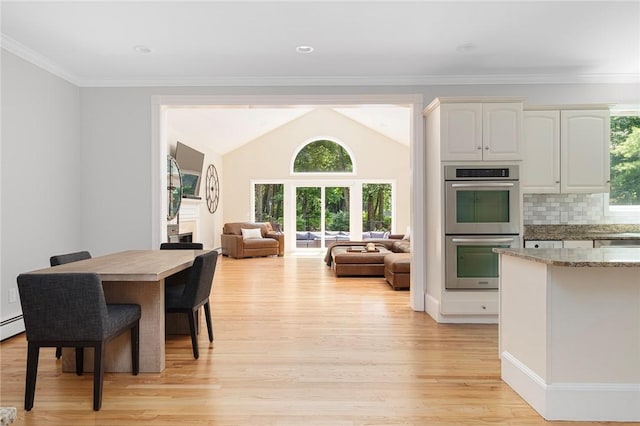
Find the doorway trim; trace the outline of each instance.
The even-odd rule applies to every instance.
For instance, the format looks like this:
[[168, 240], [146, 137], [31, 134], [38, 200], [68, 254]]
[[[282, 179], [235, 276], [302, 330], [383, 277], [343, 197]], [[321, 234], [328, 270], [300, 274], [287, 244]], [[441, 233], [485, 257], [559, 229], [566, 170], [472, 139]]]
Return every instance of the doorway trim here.
[[216, 105], [221, 107], [233, 105], [284, 106], [291, 105], [334, 105], [375, 104], [407, 104], [412, 106], [410, 147], [411, 201], [411, 215], [412, 253], [410, 301], [411, 308], [416, 311], [425, 311], [426, 279], [426, 264], [418, 259], [426, 259], [426, 236], [425, 181], [426, 153], [424, 139], [422, 111], [424, 107], [423, 95], [419, 94], [344, 94], [322, 95], [257, 95], [151, 95], [151, 241], [153, 247], [159, 247], [166, 232], [166, 218], [163, 214], [166, 203], [166, 181], [167, 134], [166, 121], [166, 110], [173, 107]]

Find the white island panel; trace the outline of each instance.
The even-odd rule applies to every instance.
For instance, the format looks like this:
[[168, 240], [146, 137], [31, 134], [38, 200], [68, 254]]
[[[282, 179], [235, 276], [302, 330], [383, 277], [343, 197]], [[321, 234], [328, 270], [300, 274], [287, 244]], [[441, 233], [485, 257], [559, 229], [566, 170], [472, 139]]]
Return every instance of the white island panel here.
[[517, 287], [507, 286], [501, 288], [500, 297], [500, 354], [506, 351], [526, 366], [543, 380], [547, 378], [547, 319], [545, 313], [547, 304], [546, 279], [547, 269], [545, 265], [516, 258], [512, 258], [509, 262], [501, 262], [499, 275], [519, 276]]
[[552, 368], [548, 379], [550, 383], [640, 383], [640, 268], [571, 268], [549, 266], [550, 309], [548, 313], [550, 324], [549, 332], [550, 356], [549, 362]]
[[502, 378], [508, 384], [547, 420], [610, 421], [640, 421], [640, 249], [495, 249], [500, 255], [500, 312], [499, 319]]

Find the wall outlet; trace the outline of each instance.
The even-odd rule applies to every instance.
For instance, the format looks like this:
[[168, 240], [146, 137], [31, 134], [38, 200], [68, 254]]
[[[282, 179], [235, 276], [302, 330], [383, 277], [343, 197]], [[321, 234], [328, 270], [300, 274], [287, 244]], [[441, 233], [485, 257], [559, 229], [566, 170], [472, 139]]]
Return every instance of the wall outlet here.
[[17, 289], [13, 288], [8, 290], [8, 302], [11, 303], [16, 303], [17, 301]]
[[560, 222], [563, 223], [567, 223], [569, 220], [569, 216], [568, 212], [564, 211], [563, 210], [560, 214]]

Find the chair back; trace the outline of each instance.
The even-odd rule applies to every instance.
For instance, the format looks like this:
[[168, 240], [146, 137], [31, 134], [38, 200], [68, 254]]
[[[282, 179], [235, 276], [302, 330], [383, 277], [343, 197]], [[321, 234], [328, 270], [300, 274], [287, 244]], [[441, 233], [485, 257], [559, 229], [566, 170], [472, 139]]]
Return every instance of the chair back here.
[[100, 276], [94, 273], [46, 273], [44, 274], [22, 274], [18, 276], [17, 281], [25, 326], [27, 341], [92, 341], [101, 340], [108, 334], [108, 312]]
[[163, 250], [203, 250], [203, 243], [185, 242], [179, 242], [177, 243], [161, 243], [160, 249]]
[[50, 257], [50, 266], [56, 266], [68, 263], [70, 263], [91, 258], [91, 254], [87, 251], [78, 251], [80, 252], [66, 253], [68, 254], [55, 255]]
[[195, 257], [193, 265], [191, 268], [189, 279], [182, 295], [182, 303], [188, 306], [195, 306], [208, 299], [211, 291], [215, 271], [217, 263], [218, 252], [214, 250], [209, 252]]

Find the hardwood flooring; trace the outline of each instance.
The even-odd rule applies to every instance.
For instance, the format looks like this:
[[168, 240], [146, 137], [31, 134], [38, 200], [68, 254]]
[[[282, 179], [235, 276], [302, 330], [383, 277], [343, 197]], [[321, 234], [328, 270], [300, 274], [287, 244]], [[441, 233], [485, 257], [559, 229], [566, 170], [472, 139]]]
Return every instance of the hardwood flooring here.
[[15, 425], [408, 425], [470, 425], [493, 424], [532, 425], [572, 424], [568, 422], [546, 422], [500, 379], [500, 366], [497, 351], [497, 325], [445, 325], [434, 322], [427, 314], [410, 310], [408, 292], [394, 292], [382, 278], [336, 278], [318, 257], [236, 259], [222, 258], [217, 268], [211, 299], [215, 340], [210, 346], [205, 331], [199, 335], [200, 359], [193, 359], [189, 336], [168, 336], [165, 372], [135, 376], [124, 373], [105, 374], [102, 411], [92, 412], [92, 374], [78, 375], [61, 372], [61, 362], [55, 359], [54, 349], [41, 351], [34, 409], [28, 413], [23, 410], [26, 346], [24, 334], [0, 343], [1, 405], [19, 407]]

